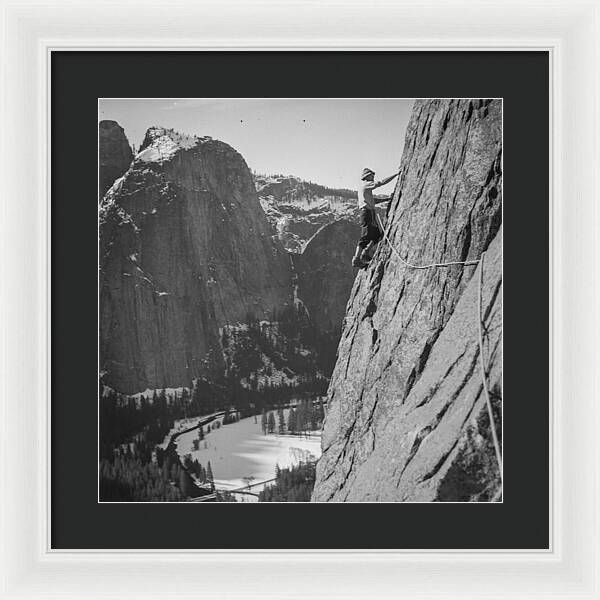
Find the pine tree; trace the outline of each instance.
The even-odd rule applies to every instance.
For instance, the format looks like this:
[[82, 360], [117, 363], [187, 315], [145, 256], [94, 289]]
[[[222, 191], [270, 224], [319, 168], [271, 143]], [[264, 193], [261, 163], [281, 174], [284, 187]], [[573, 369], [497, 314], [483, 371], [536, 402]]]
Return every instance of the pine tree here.
[[322, 423], [325, 417], [325, 410], [322, 396], [319, 396], [319, 419]]
[[206, 481], [210, 484], [210, 488], [213, 493], [215, 491], [214, 478], [212, 468], [210, 461], [209, 461], [207, 465], [206, 472]]
[[229, 336], [226, 327], [224, 327], [222, 333], [221, 340], [221, 344], [223, 348], [227, 348], [229, 344]]
[[201, 397], [198, 380], [195, 380], [193, 384], [191, 395], [191, 405], [195, 411], [199, 414], [203, 414], [202, 410], [202, 406]]
[[190, 403], [190, 399], [189, 394], [187, 388], [183, 387], [181, 397], [181, 402], [184, 407], [187, 407]]
[[261, 425], [264, 436], [267, 432], [267, 415], [265, 410], [263, 409], [263, 410], [261, 421]]
[[284, 413], [282, 408], [279, 408], [277, 412], [278, 412], [278, 431], [281, 436], [285, 433], [285, 424]]
[[268, 432], [270, 433], [274, 433], [276, 424], [275, 422], [275, 418], [273, 412], [269, 412], [268, 421]]
[[190, 493], [190, 485], [189, 476], [185, 470], [181, 469], [179, 476], [179, 486], [181, 493], [184, 498], [188, 497]]
[[309, 401], [309, 412], [310, 430], [313, 431], [317, 429], [317, 425], [318, 417], [317, 411], [314, 406], [312, 401], [313, 400]]
[[295, 408], [291, 408], [288, 414], [288, 429], [291, 433], [295, 433], [297, 430], [297, 413]]

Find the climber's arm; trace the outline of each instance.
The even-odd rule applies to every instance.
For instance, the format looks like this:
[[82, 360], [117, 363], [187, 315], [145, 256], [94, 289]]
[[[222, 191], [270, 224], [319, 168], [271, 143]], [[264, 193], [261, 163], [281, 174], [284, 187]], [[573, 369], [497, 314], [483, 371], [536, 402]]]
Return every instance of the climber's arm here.
[[375, 183], [373, 187], [376, 188], [385, 185], [394, 179], [399, 175], [399, 172], [396, 173]]

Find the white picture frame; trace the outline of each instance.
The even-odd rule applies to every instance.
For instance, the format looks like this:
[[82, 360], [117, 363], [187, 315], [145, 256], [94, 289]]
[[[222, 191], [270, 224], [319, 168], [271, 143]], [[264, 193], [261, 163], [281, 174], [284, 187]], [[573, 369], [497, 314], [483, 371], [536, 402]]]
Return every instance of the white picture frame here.
[[[306, 1], [149, 1], [0, 0], [2, 63], [0, 145], [0, 294], [2, 310], [0, 532], [2, 544], [0, 598], [122, 598], [126, 600], [175, 597], [240, 598], [441, 598], [600, 598], [600, 465], [598, 380], [600, 307], [599, 120], [600, 43], [598, 2], [565, 0], [505, 2], [458, 0], [355, 2], [350, 0]], [[492, 539], [487, 551], [334, 550], [316, 551], [60, 551], [49, 549], [50, 253], [49, 57], [53, 50], [172, 49], [477, 50], [544, 50], [550, 54], [550, 237], [551, 419], [551, 549], [544, 551], [496, 551]]]

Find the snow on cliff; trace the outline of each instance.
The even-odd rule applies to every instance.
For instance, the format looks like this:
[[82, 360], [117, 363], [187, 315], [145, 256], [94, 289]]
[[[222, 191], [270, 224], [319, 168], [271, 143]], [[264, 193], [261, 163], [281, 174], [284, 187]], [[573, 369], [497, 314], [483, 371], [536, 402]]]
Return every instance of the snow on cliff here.
[[139, 152], [128, 171], [108, 191], [100, 207], [100, 360], [106, 383], [124, 393], [135, 393], [141, 390], [189, 385], [194, 378], [222, 369], [218, 331], [224, 324], [243, 320], [248, 313], [264, 319], [274, 308], [287, 306], [291, 300], [291, 275], [288, 255], [276, 238], [258, 200], [251, 173], [242, 156], [227, 144], [207, 137], [186, 136], [169, 129], [153, 127], [148, 130]]
[[357, 195], [355, 191], [344, 189], [332, 189], [291, 176], [271, 176], [255, 175], [255, 183], [261, 204], [279, 239], [289, 252], [301, 253], [309, 240], [321, 227], [339, 220], [358, 221]]

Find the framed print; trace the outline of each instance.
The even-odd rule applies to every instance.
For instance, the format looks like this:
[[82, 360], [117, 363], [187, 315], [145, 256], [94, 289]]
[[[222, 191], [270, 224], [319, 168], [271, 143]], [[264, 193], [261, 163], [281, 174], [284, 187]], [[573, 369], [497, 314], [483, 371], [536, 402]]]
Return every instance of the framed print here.
[[[99, 348], [99, 502], [499, 502], [502, 498], [502, 228], [502, 99], [240, 99], [99, 99]], [[143, 131], [148, 118], [188, 122], [188, 127], [208, 127], [213, 136], [196, 136], [153, 125], [130, 144], [125, 131]], [[407, 262], [398, 248], [405, 238], [417, 249]], [[361, 164], [370, 159], [392, 175], [379, 175]], [[406, 137], [399, 170], [394, 146]], [[305, 169], [305, 178], [281, 174]], [[447, 213], [435, 227], [430, 225], [440, 211]], [[237, 150], [219, 139], [238, 139]], [[463, 288], [472, 278], [477, 284], [470, 293]], [[275, 143], [272, 123], [284, 144]], [[426, 321], [423, 316], [431, 305], [437, 306]], [[361, 176], [354, 192], [353, 172]], [[429, 249], [425, 239], [439, 238]], [[327, 147], [327, 160], [316, 152]]]
[[2, 597], [159, 597], [203, 592], [215, 597], [560, 597], [598, 598], [598, 510], [597, 279], [598, 95], [597, 4], [577, 3], [461, 6], [436, 2], [434, 20], [429, 9], [400, 2], [393, 5], [240, 3], [156, 5], [3, 2], [4, 27], [2, 172], [3, 200], [3, 390]]

